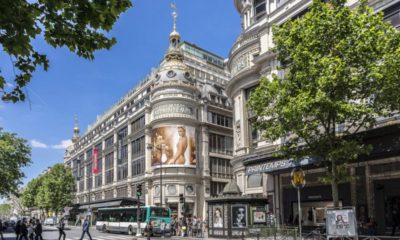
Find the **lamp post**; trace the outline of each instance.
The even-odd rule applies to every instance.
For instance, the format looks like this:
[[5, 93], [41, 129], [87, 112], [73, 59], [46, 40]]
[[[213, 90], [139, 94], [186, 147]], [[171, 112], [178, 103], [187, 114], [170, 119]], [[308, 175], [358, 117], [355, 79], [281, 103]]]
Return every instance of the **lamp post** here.
[[159, 144], [160, 148], [160, 206], [163, 207], [163, 193], [162, 176], [162, 156], [164, 144]]

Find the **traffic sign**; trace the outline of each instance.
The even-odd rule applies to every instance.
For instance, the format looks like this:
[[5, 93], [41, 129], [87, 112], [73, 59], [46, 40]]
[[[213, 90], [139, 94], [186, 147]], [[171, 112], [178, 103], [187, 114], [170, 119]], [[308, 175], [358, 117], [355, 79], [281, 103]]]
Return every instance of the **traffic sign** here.
[[296, 188], [302, 188], [304, 187], [306, 182], [305, 178], [305, 174], [303, 170], [300, 168], [294, 168], [291, 173], [291, 179], [292, 185]]

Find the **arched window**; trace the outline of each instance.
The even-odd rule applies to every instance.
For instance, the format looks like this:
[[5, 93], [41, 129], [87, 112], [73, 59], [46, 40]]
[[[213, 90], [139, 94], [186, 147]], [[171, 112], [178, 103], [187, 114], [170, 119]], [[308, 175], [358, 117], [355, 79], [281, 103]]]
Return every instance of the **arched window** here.
[[266, 0], [254, 0], [254, 11], [256, 20], [259, 20], [266, 12]]

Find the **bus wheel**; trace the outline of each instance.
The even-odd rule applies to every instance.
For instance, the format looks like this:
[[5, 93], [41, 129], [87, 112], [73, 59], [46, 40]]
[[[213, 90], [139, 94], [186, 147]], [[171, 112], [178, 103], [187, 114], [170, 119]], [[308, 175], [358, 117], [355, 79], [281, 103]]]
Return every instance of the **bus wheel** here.
[[133, 228], [134, 227], [130, 226], [128, 228], [128, 235], [134, 235]]
[[103, 225], [102, 230], [103, 233], [107, 232], [106, 225]]

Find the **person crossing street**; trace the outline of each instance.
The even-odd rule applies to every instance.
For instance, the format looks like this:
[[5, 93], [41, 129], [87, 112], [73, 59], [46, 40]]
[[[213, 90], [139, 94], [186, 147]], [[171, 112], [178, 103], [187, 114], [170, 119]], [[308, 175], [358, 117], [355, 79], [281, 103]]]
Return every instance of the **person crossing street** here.
[[59, 240], [61, 240], [62, 235], [63, 236], [63, 240], [65, 240], [66, 236], [65, 232], [64, 231], [65, 224], [64, 222], [64, 218], [62, 217], [59, 222], [58, 226], [59, 232]]
[[90, 240], [92, 240], [92, 238], [89, 231], [90, 226], [89, 221], [89, 216], [87, 216], [84, 221], [82, 225], [82, 235], [80, 239], [80, 240], [84, 240], [83, 239], [86, 232], [87, 234], [88, 235]]

